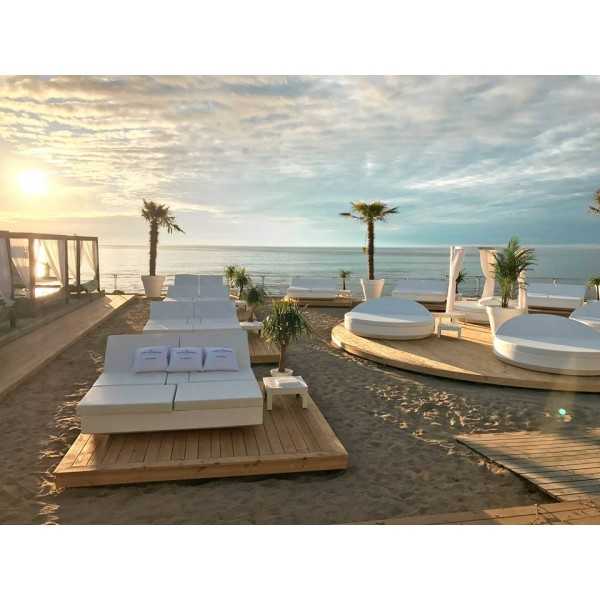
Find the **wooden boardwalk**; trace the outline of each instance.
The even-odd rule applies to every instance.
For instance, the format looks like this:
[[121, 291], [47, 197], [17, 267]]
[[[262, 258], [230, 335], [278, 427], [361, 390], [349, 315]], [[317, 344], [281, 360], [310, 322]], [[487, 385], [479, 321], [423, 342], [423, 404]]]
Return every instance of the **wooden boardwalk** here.
[[279, 353], [277, 349], [274, 345], [267, 342], [260, 336], [255, 333], [248, 332], [248, 338], [251, 360], [251, 364], [268, 364], [277, 363], [279, 358]]
[[90, 330], [100, 324], [114, 313], [118, 309], [126, 305], [134, 296], [106, 295], [82, 306], [77, 309], [47, 323], [3, 346], [0, 350], [0, 397], [12, 390], [25, 379], [37, 371]]
[[580, 500], [595, 497], [600, 501], [600, 428], [589, 428], [570, 432], [543, 433], [539, 432], [518, 432], [468, 435], [455, 438], [460, 442], [487, 458], [527, 480], [548, 495], [560, 501]]
[[[301, 307], [312, 307], [335, 308], [351, 308], [362, 302], [362, 300], [350, 297], [351, 298], [345, 298], [340, 297], [332, 299], [308, 299], [296, 300]], [[287, 300], [287, 295], [282, 298]]]
[[80, 434], [54, 471], [58, 486], [73, 487], [225, 477], [346, 469], [348, 462], [347, 452], [311, 398], [307, 409], [302, 409], [300, 400], [293, 397], [279, 397], [274, 402], [272, 411], [265, 411], [263, 425], [232, 428], [125, 434]]
[[394, 517], [371, 521], [363, 524], [392, 525], [490, 525], [494, 524], [509, 525], [533, 525], [600, 524], [600, 501], [588, 500], [573, 501], [496, 509], [486, 509], [477, 511], [452, 513], [433, 515], [421, 515], [410, 517]]
[[409, 371], [451, 379], [495, 385], [544, 390], [600, 393], [600, 376], [582, 377], [537, 372], [510, 365], [501, 361], [493, 355], [492, 341], [489, 327], [475, 324], [465, 323], [462, 330], [462, 339], [458, 339], [453, 335], [433, 336], [420, 340], [401, 341], [393, 340], [379, 340], [363, 338], [347, 331], [341, 323], [332, 329], [331, 338], [334, 345], [354, 355], [385, 365]]

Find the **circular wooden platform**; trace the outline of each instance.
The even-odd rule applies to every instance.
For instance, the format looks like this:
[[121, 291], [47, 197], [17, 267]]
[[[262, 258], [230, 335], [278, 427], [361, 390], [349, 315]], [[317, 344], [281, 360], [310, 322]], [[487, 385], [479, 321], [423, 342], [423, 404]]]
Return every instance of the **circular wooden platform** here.
[[582, 377], [536, 372], [524, 369], [504, 363], [494, 356], [489, 327], [468, 323], [463, 325], [462, 339], [456, 339], [455, 334], [442, 335], [441, 339], [434, 336], [420, 340], [403, 341], [366, 339], [348, 332], [341, 323], [332, 329], [331, 338], [334, 345], [354, 355], [385, 365], [409, 371], [457, 380], [503, 386], [533, 389], [576, 392], [600, 393], [600, 376]]

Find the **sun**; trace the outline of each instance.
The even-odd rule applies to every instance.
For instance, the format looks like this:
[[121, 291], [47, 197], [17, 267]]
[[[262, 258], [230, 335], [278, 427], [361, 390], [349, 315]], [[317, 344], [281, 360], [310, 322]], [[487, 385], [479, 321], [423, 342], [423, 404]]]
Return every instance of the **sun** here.
[[48, 177], [45, 172], [38, 170], [28, 170], [19, 173], [18, 178], [19, 184], [21, 189], [24, 194], [34, 196], [45, 196], [48, 192]]

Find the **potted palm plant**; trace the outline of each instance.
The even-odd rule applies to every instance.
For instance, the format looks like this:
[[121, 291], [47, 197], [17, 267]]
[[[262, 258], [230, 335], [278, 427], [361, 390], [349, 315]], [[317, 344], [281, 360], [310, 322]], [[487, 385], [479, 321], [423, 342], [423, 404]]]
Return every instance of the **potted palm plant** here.
[[256, 316], [255, 312], [259, 306], [264, 304], [266, 296], [264, 289], [260, 286], [251, 286], [245, 290], [242, 299], [245, 300], [248, 310], [250, 313], [248, 320], [252, 322], [256, 321]]
[[345, 291], [347, 290], [346, 283], [347, 280], [351, 274], [351, 272], [347, 270], [340, 270], [339, 273], [339, 277], [341, 278], [342, 282], [342, 290]]
[[249, 286], [252, 282], [250, 276], [246, 270], [246, 269], [242, 267], [238, 267], [235, 271], [233, 278], [233, 282], [238, 291], [238, 298], [242, 299], [245, 287]]
[[183, 229], [176, 224], [175, 217], [171, 212], [170, 208], [166, 205], [144, 200], [141, 215], [149, 224], [149, 243], [150, 247], [149, 258], [149, 275], [142, 276], [142, 280], [146, 296], [149, 297], [160, 297], [165, 277], [156, 275], [156, 268], [157, 250], [159, 238], [159, 229], [166, 229], [167, 233], [171, 234], [175, 231], [184, 233]]
[[495, 257], [495, 278], [500, 288], [501, 300], [500, 306], [490, 306], [486, 307], [492, 333], [504, 322], [521, 314], [521, 309], [510, 306], [510, 301], [515, 297], [521, 276], [535, 263], [535, 253], [533, 249], [522, 248], [517, 237], [512, 237], [505, 248], [496, 252]]
[[235, 273], [238, 267], [235, 265], [229, 265], [225, 267], [224, 272], [225, 278], [230, 289], [234, 287], [234, 281]]
[[388, 215], [397, 213], [397, 207], [389, 207], [384, 203], [379, 201], [369, 202], [371, 203], [359, 201], [351, 203], [351, 211], [340, 213], [341, 216], [352, 218], [360, 221], [367, 226], [368, 280], [361, 279], [361, 283], [365, 300], [380, 297], [382, 293], [385, 279], [375, 279], [374, 260], [375, 222], [384, 221]]
[[311, 333], [311, 328], [304, 314], [297, 303], [291, 300], [281, 300], [273, 302], [270, 314], [266, 318], [263, 325], [262, 335], [266, 341], [274, 344], [279, 350], [279, 356], [278, 367], [271, 370], [271, 377], [285, 376], [293, 375], [293, 370], [285, 367], [287, 352], [290, 344], [302, 336]]
[[596, 292], [596, 300], [600, 302], [600, 276], [593, 276], [588, 280], [587, 285], [594, 288]]

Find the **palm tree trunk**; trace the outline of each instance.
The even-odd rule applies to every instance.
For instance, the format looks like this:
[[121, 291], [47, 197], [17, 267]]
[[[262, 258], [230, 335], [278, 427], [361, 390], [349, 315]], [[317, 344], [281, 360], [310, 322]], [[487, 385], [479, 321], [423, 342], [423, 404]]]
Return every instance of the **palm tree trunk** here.
[[278, 367], [279, 372], [284, 372], [285, 370], [285, 365], [286, 351], [287, 349], [285, 345], [282, 345], [280, 348]]
[[156, 260], [157, 256], [158, 236], [159, 236], [158, 229], [158, 223], [153, 220], [150, 226], [150, 241], [149, 274], [151, 276], [156, 276]]
[[367, 224], [368, 230], [368, 245], [367, 249], [368, 253], [368, 280], [374, 280], [374, 244], [375, 238], [374, 227], [374, 223], [371, 219]]

